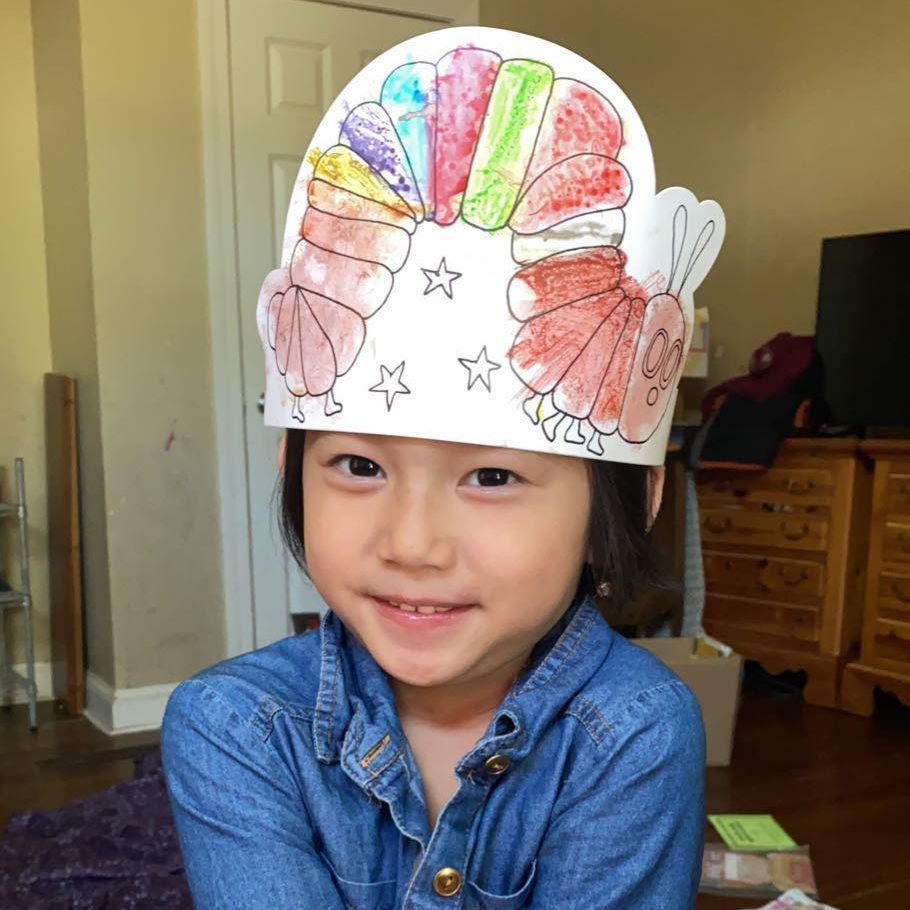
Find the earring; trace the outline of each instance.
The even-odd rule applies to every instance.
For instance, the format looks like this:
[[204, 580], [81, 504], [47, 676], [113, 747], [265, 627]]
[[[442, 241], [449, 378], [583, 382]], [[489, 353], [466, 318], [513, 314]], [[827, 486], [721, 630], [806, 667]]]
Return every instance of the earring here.
[[595, 590], [598, 596], [605, 598], [609, 597], [612, 591], [612, 587], [610, 581], [603, 580], [596, 584]]

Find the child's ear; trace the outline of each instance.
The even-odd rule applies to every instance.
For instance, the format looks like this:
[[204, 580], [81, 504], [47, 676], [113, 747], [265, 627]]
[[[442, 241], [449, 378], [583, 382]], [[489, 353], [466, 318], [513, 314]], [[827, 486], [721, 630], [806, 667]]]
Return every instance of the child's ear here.
[[648, 515], [647, 524], [647, 530], [650, 530], [655, 520], [662, 501], [665, 477], [665, 465], [651, 466], [648, 471], [647, 480]]
[[276, 454], [276, 463], [279, 474], [283, 476], [284, 472], [285, 464], [287, 440], [287, 432], [286, 430], [281, 433]]

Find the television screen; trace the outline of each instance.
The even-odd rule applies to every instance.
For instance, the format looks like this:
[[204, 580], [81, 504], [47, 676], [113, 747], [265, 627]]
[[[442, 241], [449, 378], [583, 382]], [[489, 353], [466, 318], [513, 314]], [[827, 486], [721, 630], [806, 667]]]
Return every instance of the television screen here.
[[823, 239], [822, 247], [816, 333], [817, 347], [825, 368], [825, 397], [832, 412], [832, 424], [862, 427], [910, 427], [910, 237], [910, 229], [892, 232]]

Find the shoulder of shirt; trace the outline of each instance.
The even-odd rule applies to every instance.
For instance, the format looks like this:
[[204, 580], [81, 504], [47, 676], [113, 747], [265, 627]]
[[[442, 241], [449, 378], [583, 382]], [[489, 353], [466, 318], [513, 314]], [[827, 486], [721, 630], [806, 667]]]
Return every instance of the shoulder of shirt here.
[[694, 694], [678, 675], [650, 652], [636, 645], [614, 631], [606, 658], [584, 687], [571, 699], [564, 712], [578, 720], [594, 743], [607, 747], [645, 729], [668, 723], [678, 730], [702, 731], [702, 720], [700, 706]]
[[261, 648], [222, 661], [198, 672], [181, 685], [185, 689], [193, 687], [193, 683], [199, 684], [217, 696], [219, 701], [244, 720], [251, 720], [264, 711], [271, 713], [278, 709], [300, 717], [312, 717], [318, 691], [321, 654], [319, 630], [313, 630], [301, 634], [288, 637]]

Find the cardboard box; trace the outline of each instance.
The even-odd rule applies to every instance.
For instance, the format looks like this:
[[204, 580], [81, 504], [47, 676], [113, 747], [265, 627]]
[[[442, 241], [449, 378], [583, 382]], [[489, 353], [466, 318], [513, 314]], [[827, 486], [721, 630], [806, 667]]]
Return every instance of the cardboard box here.
[[742, 672], [742, 657], [729, 650], [727, 657], [702, 643], [697, 650], [702, 656], [695, 656], [696, 645], [699, 640], [693, 637], [675, 638], [631, 638], [633, 643], [649, 650], [682, 678], [699, 700], [706, 730], [707, 766], [727, 766], [730, 762], [739, 703]]

